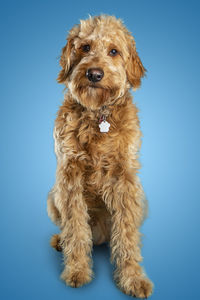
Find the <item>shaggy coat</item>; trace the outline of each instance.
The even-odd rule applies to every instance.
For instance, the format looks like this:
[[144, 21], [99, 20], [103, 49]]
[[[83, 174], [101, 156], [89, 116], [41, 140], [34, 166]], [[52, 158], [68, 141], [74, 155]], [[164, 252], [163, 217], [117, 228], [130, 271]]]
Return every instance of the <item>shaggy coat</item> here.
[[[102, 15], [82, 21], [69, 32], [66, 45], [62, 50], [60, 61], [61, 69], [57, 80], [68, 88], [63, 104], [58, 111], [54, 129], [55, 149], [57, 160], [56, 182], [49, 194], [48, 201], [48, 213], [51, 218], [60, 228], [60, 234], [52, 237], [51, 243], [54, 248], [63, 252], [65, 265], [61, 278], [70, 286], [77, 287], [89, 282], [92, 278], [92, 271], [91, 252], [93, 244], [110, 243], [112, 261], [115, 262], [116, 268], [114, 277], [118, 285], [125, 293], [142, 298], [148, 297], [152, 291], [152, 283], [145, 275], [143, 270], [139, 263], [142, 259], [140, 252], [140, 234], [138, 230], [145, 215], [144, 197], [142, 187], [137, 175], [139, 167], [138, 154], [141, 142], [141, 134], [136, 106], [132, 102], [132, 97], [129, 91], [131, 87], [137, 89], [140, 85], [145, 70], [136, 50], [134, 39], [125, 27], [122, 22], [114, 17]], [[101, 132], [99, 126], [103, 122], [108, 122], [110, 126], [108, 131]]]

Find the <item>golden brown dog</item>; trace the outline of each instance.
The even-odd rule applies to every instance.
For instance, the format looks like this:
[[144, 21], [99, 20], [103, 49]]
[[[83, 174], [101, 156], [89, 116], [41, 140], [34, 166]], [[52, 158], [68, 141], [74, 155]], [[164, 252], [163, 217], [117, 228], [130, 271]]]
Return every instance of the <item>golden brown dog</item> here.
[[112, 261], [116, 263], [115, 279], [119, 287], [126, 293], [141, 298], [148, 297], [152, 291], [152, 283], [145, 275], [143, 270], [139, 263], [142, 259], [140, 252], [140, 234], [138, 230], [144, 217], [145, 209], [143, 191], [137, 174], [139, 167], [138, 156], [141, 140], [141, 134], [136, 106], [132, 102], [132, 98], [129, 91], [130, 87], [138, 88], [145, 73], [145, 69], [136, 51], [134, 39], [121, 21], [111, 16], [101, 15], [81, 22], [70, 31], [66, 45], [62, 50], [60, 61], [61, 69], [58, 78], [58, 83], [64, 83], [68, 89], [63, 104], [60, 108], [55, 123], [54, 135], [57, 160], [56, 182], [48, 197], [48, 213], [51, 218], [61, 229], [61, 233], [52, 237], [51, 243], [54, 248], [63, 252], [65, 265], [61, 278], [70, 286], [77, 287], [89, 282], [92, 278], [91, 250], [93, 244], [110, 243]]

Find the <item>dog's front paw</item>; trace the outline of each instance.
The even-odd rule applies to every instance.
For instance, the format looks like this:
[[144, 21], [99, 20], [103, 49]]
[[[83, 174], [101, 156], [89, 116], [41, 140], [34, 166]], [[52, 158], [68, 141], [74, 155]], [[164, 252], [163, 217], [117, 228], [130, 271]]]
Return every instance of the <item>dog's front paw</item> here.
[[126, 294], [130, 295], [134, 297], [141, 298], [147, 298], [152, 294], [153, 286], [152, 282], [147, 278], [146, 277], [142, 277], [138, 276], [140, 277], [134, 277], [126, 279], [128, 280], [119, 281], [119, 283], [118, 283], [121, 290]]
[[72, 287], [76, 288], [88, 283], [92, 280], [92, 273], [91, 269], [86, 269], [80, 270], [80, 269], [76, 271], [70, 271], [66, 268], [61, 275], [61, 279], [63, 279], [67, 285], [71, 286]]
[[145, 275], [143, 270], [141, 266], [133, 261], [128, 263], [122, 267], [116, 270], [114, 276], [115, 274], [115, 279], [120, 289], [126, 294], [139, 298], [145, 298], [149, 297], [152, 293], [153, 288], [153, 284]]

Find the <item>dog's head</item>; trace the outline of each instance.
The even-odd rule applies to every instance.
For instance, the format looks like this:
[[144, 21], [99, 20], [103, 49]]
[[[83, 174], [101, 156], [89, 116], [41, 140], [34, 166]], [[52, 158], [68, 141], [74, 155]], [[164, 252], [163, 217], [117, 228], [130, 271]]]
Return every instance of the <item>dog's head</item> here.
[[62, 68], [57, 79], [59, 83], [65, 83], [74, 98], [84, 106], [93, 109], [97, 109], [104, 105], [108, 105], [113, 103], [123, 96], [127, 90], [131, 87], [135, 89], [139, 87], [141, 83], [141, 77], [145, 75], [145, 70], [137, 53], [134, 39], [120, 20], [112, 16], [107, 16], [103, 15], [82, 21], [71, 30], [67, 39], [67, 43], [63, 49], [60, 60], [60, 64]]

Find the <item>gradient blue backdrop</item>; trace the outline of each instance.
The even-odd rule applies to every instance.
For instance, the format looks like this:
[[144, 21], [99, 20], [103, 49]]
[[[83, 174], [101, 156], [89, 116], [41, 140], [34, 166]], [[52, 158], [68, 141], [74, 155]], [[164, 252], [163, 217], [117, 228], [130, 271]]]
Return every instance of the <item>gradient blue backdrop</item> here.
[[59, 231], [46, 216], [46, 196], [55, 179], [56, 160], [54, 154], [52, 132], [56, 112], [63, 99], [63, 86], [56, 84], [56, 78], [59, 70], [58, 57], [64, 44], [67, 31], [82, 18], [87, 18], [88, 14], [95, 15], [101, 13], [113, 14], [123, 19], [128, 28], [135, 36], [138, 51], [148, 72], [141, 89], [134, 93], [134, 99], [140, 110], [141, 127], [144, 135], [141, 154], [141, 177], [148, 200], [150, 209], [149, 216], [142, 228], [144, 235], [142, 252], [146, 271], [155, 284], [155, 291], [151, 299], [194, 299], [200, 299], [199, 292], [200, 243], [199, 238], [199, 122], [199, 94], [200, 12], [199, 1], [147, 1], [143, 0], [103, 1], [1, 1], [0, 15], [1, 73], [0, 83], [1, 119], [1, 211], [0, 296], [1, 300], [86, 299], [129, 299], [115, 287], [112, 278], [112, 268], [109, 262], [109, 249], [104, 245], [93, 250], [95, 278], [90, 284], [79, 289], [67, 288], [59, 278], [62, 268], [62, 256], [49, 247], [50, 235]]

